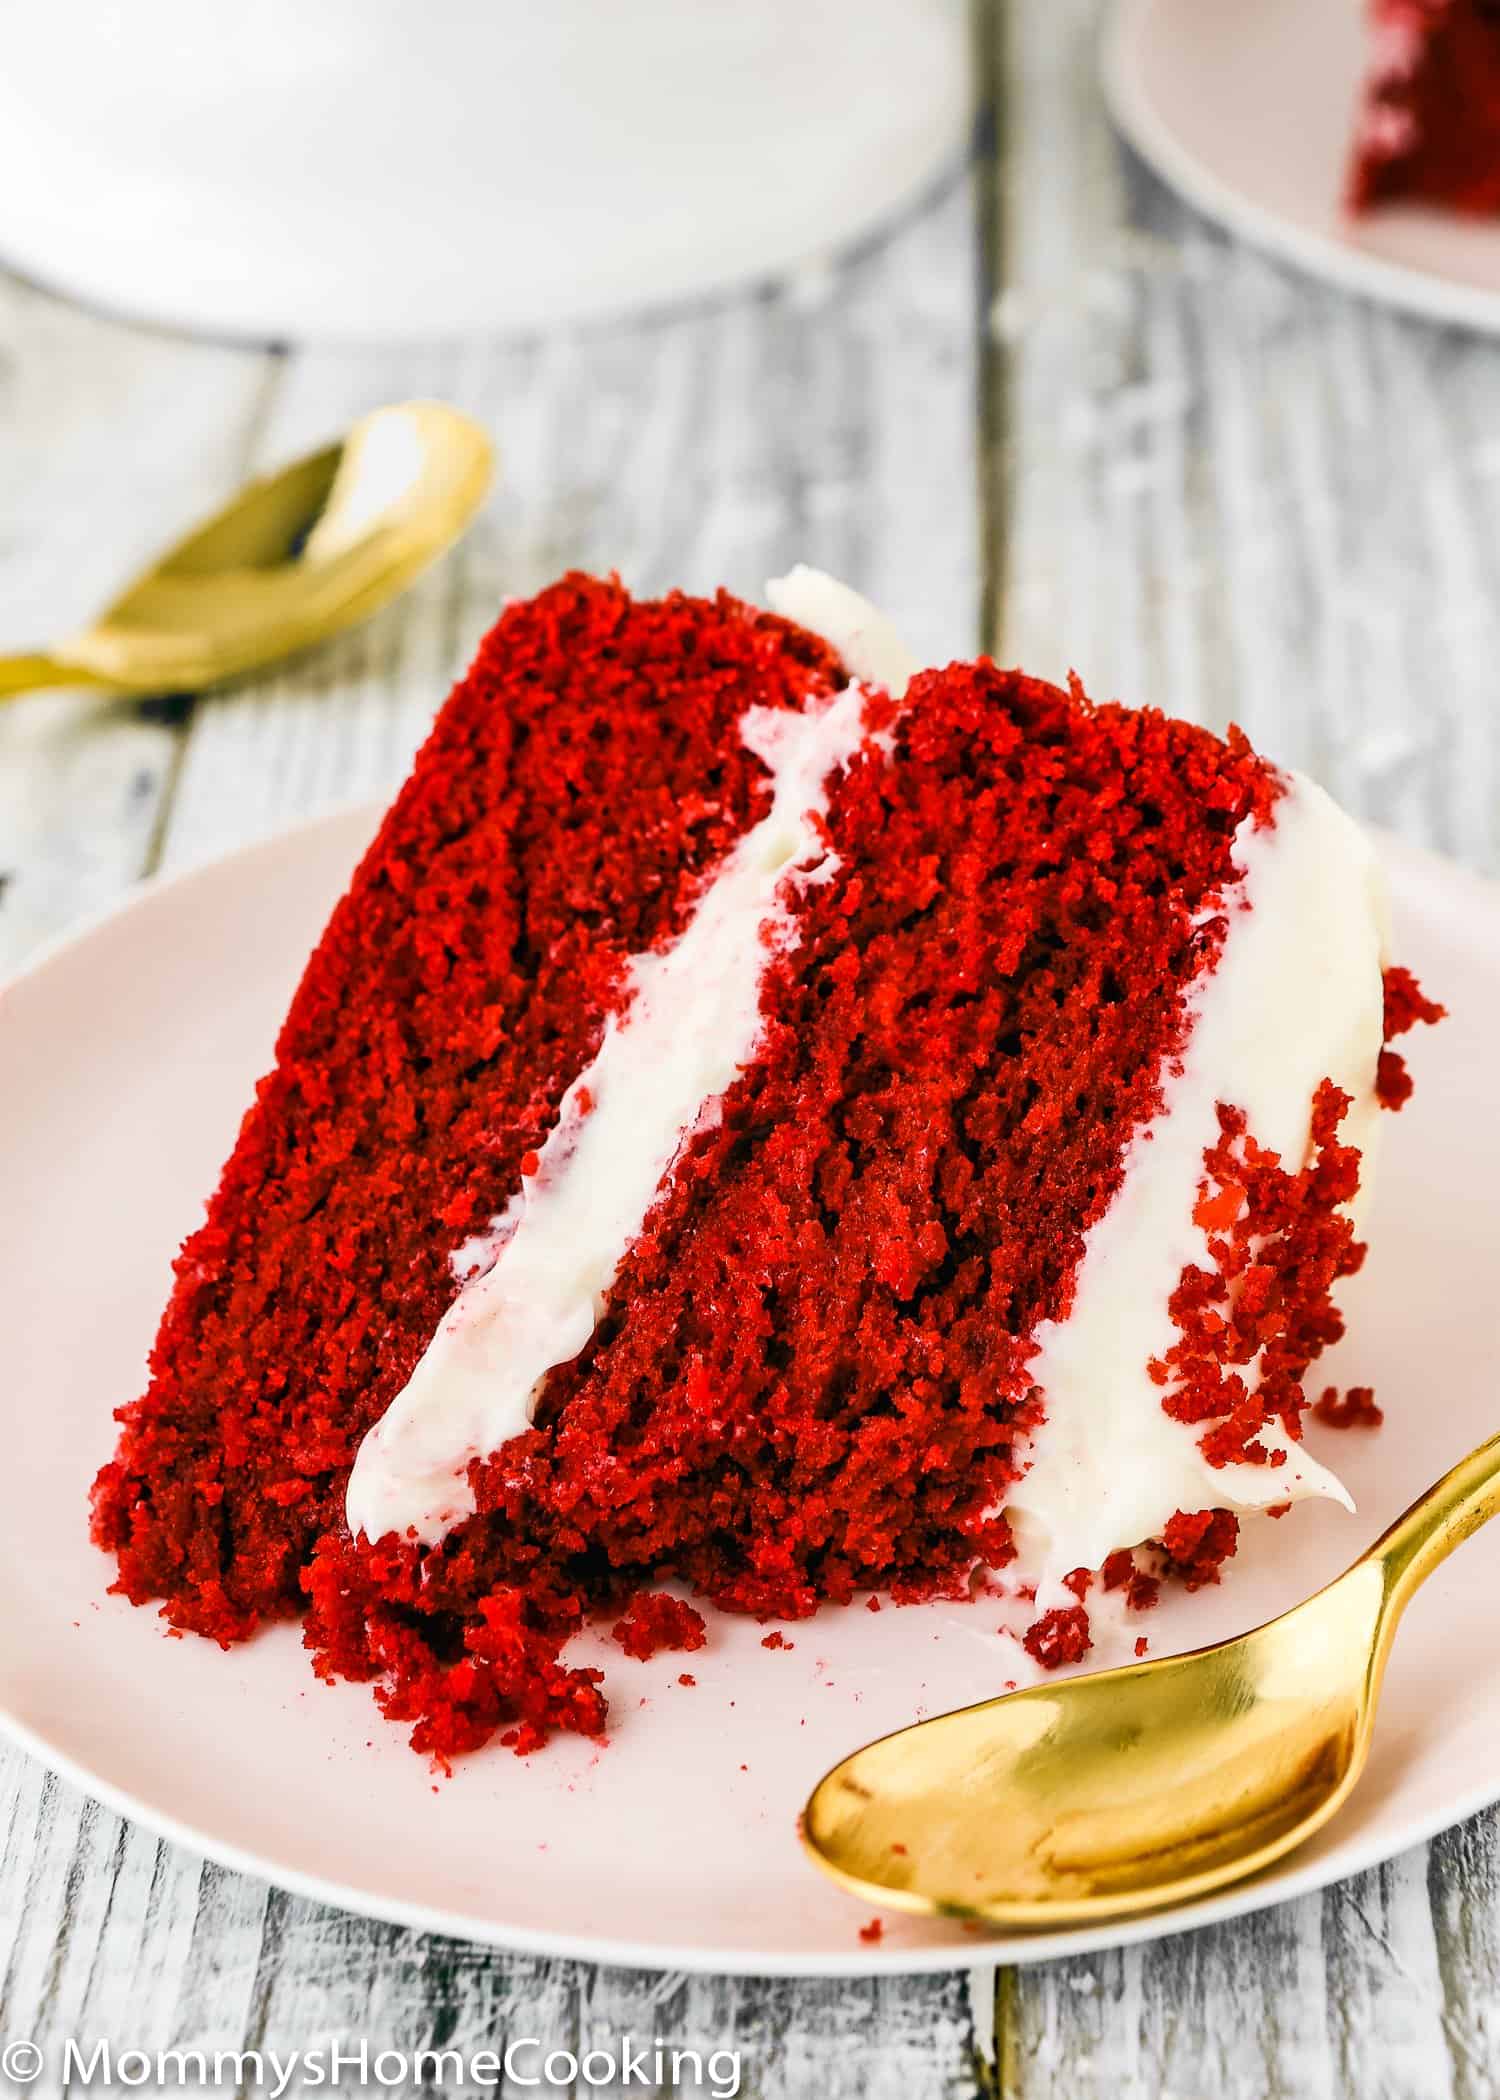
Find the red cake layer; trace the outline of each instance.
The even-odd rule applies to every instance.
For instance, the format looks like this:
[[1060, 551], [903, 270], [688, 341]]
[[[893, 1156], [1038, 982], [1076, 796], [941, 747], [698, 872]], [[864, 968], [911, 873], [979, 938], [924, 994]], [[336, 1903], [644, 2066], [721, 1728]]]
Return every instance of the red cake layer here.
[[1495, 0], [1374, 0], [1370, 10], [1373, 46], [1350, 171], [1349, 198], [1356, 212], [1399, 200], [1425, 202], [1484, 217], [1500, 212], [1500, 4]]
[[[596, 1733], [605, 1719], [597, 1672], [569, 1669], [562, 1651], [585, 1617], [605, 1614], [628, 1652], [699, 1643], [701, 1616], [654, 1587], [670, 1575], [722, 1608], [790, 1619], [866, 1588], [906, 1598], [965, 1590], [975, 1565], [1003, 1566], [1013, 1553], [1002, 1509], [1036, 1400], [1027, 1369], [1037, 1325], [1066, 1314], [1084, 1234], [1117, 1190], [1126, 1138], [1160, 1106], [1160, 1073], [1184, 1037], [1186, 989], [1218, 957], [1239, 822], [1274, 822], [1280, 780], [1244, 743], [978, 664], [919, 676], [903, 711], [872, 701], [872, 742], [832, 786], [826, 823], [835, 872], [800, 893], [795, 940], [768, 963], [761, 1050], [682, 1154], [618, 1272], [589, 1345], [547, 1378], [535, 1425], [472, 1470], [479, 1509], [435, 1547], [348, 1537], [342, 1495], [358, 1440], [405, 1383], [456, 1290], [450, 1254], [505, 1205], [621, 996], [625, 959], [679, 932], [698, 887], [766, 802], [766, 775], [736, 727], [749, 705], [799, 706], [842, 680], [826, 647], [728, 599], [632, 605], [618, 587], [574, 577], [504, 617], [450, 702], [313, 960], [204, 1227], [185, 1247], [143, 1398], [124, 1410], [120, 1453], [96, 1486], [95, 1536], [119, 1556], [120, 1587], [182, 1627], [230, 1640], [303, 1606], [319, 1670], [368, 1679], [420, 1748], [447, 1757], [499, 1731], [522, 1750], [559, 1725]], [[1352, 1264], [1348, 1229], [1331, 1216], [1348, 1178], [1329, 1101], [1314, 1162], [1284, 1175], [1226, 1111], [1222, 1159], [1205, 1161], [1205, 1203], [1231, 1178], [1251, 1199], [1223, 1220], [1224, 1274], [1268, 1273], [1215, 1328], [1211, 1286], [1182, 1297], [1186, 1407], [1235, 1456], [1259, 1425], [1298, 1433], [1302, 1369], [1333, 1330], [1331, 1283]], [[1205, 1580], [1233, 1545], [1233, 1517], [1184, 1511], [1161, 1542], [1168, 1571]], [[1249, 1396], [1235, 1367], [1273, 1312], [1285, 1337], [1278, 1378]], [[1055, 1661], [1088, 1638], [1083, 1602], [1036, 1640]], [[1423, 1017], [1397, 984], [1393, 1025]]]

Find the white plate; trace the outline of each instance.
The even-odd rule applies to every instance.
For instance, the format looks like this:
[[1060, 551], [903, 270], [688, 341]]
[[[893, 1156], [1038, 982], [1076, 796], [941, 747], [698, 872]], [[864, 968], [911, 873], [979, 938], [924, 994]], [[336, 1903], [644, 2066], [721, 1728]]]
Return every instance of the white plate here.
[[1351, 289], [1435, 318], [1500, 331], [1500, 221], [1480, 221], [1404, 205], [1354, 220], [1342, 210], [1349, 150], [1366, 51], [1363, 0], [1117, 0], [1104, 44], [1104, 81], [1112, 112], [1127, 138], [1160, 175], [1203, 211], [1284, 259]]
[[254, 8], [205, 10], [196, 0], [48, 0], [45, 6], [6, 9], [0, 88], [0, 257], [53, 289], [151, 322], [252, 339], [428, 340], [542, 329], [712, 294], [811, 264], [864, 238], [962, 161], [971, 103], [963, 0], [718, 0], [258, 0]]
[[[830, 1610], [790, 1632], [792, 1652], [766, 1652], [755, 1624], [713, 1616], [706, 1650], [637, 1665], [608, 1649], [613, 1738], [605, 1749], [564, 1739], [526, 1761], [496, 1747], [439, 1785], [358, 1686], [318, 1686], [289, 1627], [233, 1651], [165, 1637], [156, 1616], [104, 1595], [112, 1567], [86, 1540], [86, 1490], [112, 1444], [111, 1408], [137, 1392], [176, 1244], [198, 1217], [308, 950], [375, 819], [369, 809], [342, 814], [143, 893], [0, 994], [0, 1440], [0, 1707], [18, 1740], [116, 1808], [227, 1863], [354, 1910], [511, 1946], [647, 1965], [783, 1974], [935, 1969], [972, 1963], [987, 1946], [957, 1926], [888, 1917], [882, 1942], [858, 1940], [865, 1915], [803, 1862], [793, 1824], [806, 1792], [828, 1764], [874, 1734], [997, 1690], [1013, 1667], [989, 1606]], [[1453, 1009], [1452, 1021], [1416, 1043], [1417, 1100], [1389, 1129], [1369, 1270], [1348, 1293], [1353, 1321], [1337, 1374], [1375, 1384], [1389, 1412], [1383, 1432], [1312, 1433], [1359, 1498], [1357, 1519], [1322, 1504], [1258, 1524], [1223, 1589], [1172, 1598], [1141, 1624], [1161, 1653], [1239, 1630], [1302, 1597], [1349, 1559], [1423, 1485], [1496, 1426], [1500, 1353], [1500, 1138], [1493, 1106], [1493, 1045], [1500, 1026], [1500, 894], [1446, 864], [1393, 847], [1400, 954]], [[1370, 1864], [1500, 1796], [1493, 1714], [1500, 1689], [1500, 1526], [1491, 1527], [1431, 1581], [1398, 1642], [1368, 1777], [1334, 1826], [1278, 1871], [1216, 1900], [1129, 1926], [997, 1942], [1014, 1961], [1160, 1933], [1268, 1903]]]

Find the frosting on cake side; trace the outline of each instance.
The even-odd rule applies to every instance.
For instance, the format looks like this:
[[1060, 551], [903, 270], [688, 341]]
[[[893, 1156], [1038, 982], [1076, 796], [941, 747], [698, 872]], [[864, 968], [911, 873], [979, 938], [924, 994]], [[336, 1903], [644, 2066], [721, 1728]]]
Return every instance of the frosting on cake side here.
[[1032, 1441], [1029, 1469], [1007, 1498], [1022, 1563], [1039, 1574], [1038, 1608], [1075, 1602], [1059, 1581], [1077, 1568], [1098, 1569], [1113, 1551], [1157, 1537], [1174, 1514], [1216, 1507], [1243, 1512], [1321, 1495], [1353, 1506], [1341, 1482], [1293, 1441], [1282, 1464], [1210, 1464], [1199, 1447], [1200, 1426], [1174, 1419], [1163, 1408], [1163, 1386], [1149, 1374], [1178, 1338], [1168, 1305], [1187, 1265], [1212, 1269], [1208, 1229], [1195, 1218], [1207, 1151], [1219, 1136], [1218, 1103], [1244, 1110], [1252, 1136], [1296, 1173], [1307, 1157], [1314, 1094], [1327, 1077], [1352, 1098], [1339, 1136], [1361, 1151], [1360, 1195], [1367, 1198], [1380, 1112], [1374, 1085], [1383, 1038], [1384, 887], [1372, 848], [1362, 832], [1315, 783], [1292, 773], [1267, 826], [1246, 818], [1234, 840], [1241, 882], [1226, 899], [1230, 925], [1215, 968], [1192, 986], [1193, 1020], [1178, 1070], [1165, 1075], [1163, 1111], [1131, 1137], [1118, 1194], [1088, 1233], [1067, 1317], [1041, 1327], [1031, 1368], [1046, 1414]]

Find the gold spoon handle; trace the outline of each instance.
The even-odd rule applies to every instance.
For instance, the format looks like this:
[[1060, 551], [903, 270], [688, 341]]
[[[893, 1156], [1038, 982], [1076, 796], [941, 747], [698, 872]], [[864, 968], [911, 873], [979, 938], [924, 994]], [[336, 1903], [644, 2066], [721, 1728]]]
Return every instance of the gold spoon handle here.
[[51, 657], [39, 654], [22, 654], [0, 658], [0, 702], [34, 690], [65, 686], [88, 681]]
[[1372, 1547], [1367, 1558], [1380, 1564], [1384, 1572], [1385, 1593], [1392, 1620], [1402, 1611], [1413, 1593], [1444, 1559], [1500, 1510], [1500, 1435], [1494, 1436], [1463, 1459], [1412, 1505]]

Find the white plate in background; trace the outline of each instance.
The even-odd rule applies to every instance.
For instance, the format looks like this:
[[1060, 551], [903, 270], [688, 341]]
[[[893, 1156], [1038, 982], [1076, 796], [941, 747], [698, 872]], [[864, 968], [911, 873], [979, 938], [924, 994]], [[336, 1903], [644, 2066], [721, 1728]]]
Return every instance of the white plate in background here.
[[129, 315], [221, 336], [429, 341], [541, 328], [708, 294], [821, 259], [868, 234], [960, 161], [970, 120], [965, 0], [559, 0], [261, 0], [251, 9], [204, 8], [195, 0], [48, 0], [45, 6], [5, 8], [5, 65], [0, 71], [0, 259], [52, 288]]
[[1351, 290], [1442, 320], [1500, 332], [1500, 220], [1477, 220], [1418, 206], [1392, 206], [1355, 220], [1343, 208], [1348, 160], [1366, 51], [1365, 0], [1117, 0], [1103, 43], [1104, 86], [1113, 115], [1126, 137], [1157, 173], [1193, 204], [1233, 231], [1299, 267]]

